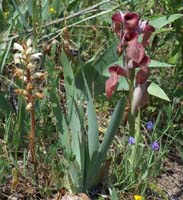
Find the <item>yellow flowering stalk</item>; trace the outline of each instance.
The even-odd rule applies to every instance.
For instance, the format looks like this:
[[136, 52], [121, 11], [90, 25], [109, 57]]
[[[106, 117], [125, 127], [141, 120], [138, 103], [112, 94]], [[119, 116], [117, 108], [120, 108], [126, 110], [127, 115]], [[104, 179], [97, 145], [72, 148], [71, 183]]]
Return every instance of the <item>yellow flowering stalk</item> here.
[[19, 88], [14, 91], [19, 95], [22, 95], [25, 99], [27, 103], [26, 108], [25, 108], [30, 114], [30, 125], [29, 144], [29, 148], [31, 156], [31, 162], [35, 164], [35, 126], [36, 122], [35, 117], [35, 111], [34, 109], [35, 99], [43, 99], [44, 95], [41, 91], [37, 89], [39, 87], [37, 87], [40, 81], [42, 81], [46, 79], [47, 73], [43, 71], [38, 71], [38, 68], [40, 64], [42, 53], [36, 52], [34, 48], [32, 46], [32, 41], [33, 40], [29, 39], [27, 41], [22, 44], [14, 43], [13, 48], [16, 52], [14, 55], [14, 62], [16, 66], [14, 70], [14, 74], [13, 74], [17, 79], [22, 80], [23, 84], [22, 88]]

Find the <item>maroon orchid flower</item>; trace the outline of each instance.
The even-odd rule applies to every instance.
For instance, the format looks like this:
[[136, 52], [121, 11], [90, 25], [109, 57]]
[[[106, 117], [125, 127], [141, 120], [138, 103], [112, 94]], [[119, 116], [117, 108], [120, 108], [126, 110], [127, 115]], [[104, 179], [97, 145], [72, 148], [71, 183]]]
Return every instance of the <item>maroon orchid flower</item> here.
[[139, 15], [136, 13], [131, 12], [133, 13], [128, 12], [130, 13], [126, 13], [124, 16], [125, 29], [129, 31], [133, 31], [137, 29], [139, 21]]
[[124, 14], [122, 12], [119, 12], [115, 13], [112, 17], [112, 21], [119, 24], [122, 24], [124, 20]]
[[150, 62], [150, 58], [149, 57], [145, 55], [139, 64], [142, 68], [143, 67], [148, 66]]
[[122, 38], [122, 26], [124, 19], [124, 14], [122, 12], [119, 12], [115, 13], [112, 17], [112, 22], [113, 22], [112, 26], [113, 30], [117, 35], [119, 38]]
[[129, 59], [131, 59], [135, 62], [139, 64], [142, 60], [145, 54], [145, 51], [143, 45], [135, 40], [130, 41], [132, 42], [128, 42], [128, 45], [126, 49], [126, 53]]
[[127, 68], [130, 69], [141, 67], [147, 67], [148, 66], [150, 62], [150, 58], [148, 56], [144, 55], [144, 56], [141, 61], [142, 62], [137, 63], [135, 62], [131, 59], [128, 63]]
[[[149, 42], [150, 37], [155, 30], [156, 29], [147, 22], [149, 21], [142, 21], [137, 13], [133, 12], [129, 12], [125, 13], [121, 12], [116, 12], [112, 17], [113, 25], [113, 29], [115, 33], [116, 33], [120, 40], [117, 49], [118, 55], [123, 55], [123, 60], [125, 64], [124, 68], [117, 66], [113, 66], [109, 68], [109, 73], [110, 71], [111, 76], [106, 82], [106, 94], [109, 98], [113, 93], [116, 88], [119, 76], [124, 76], [128, 79], [133, 79], [138, 87], [132, 88], [134, 91], [134, 95], [138, 96], [139, 93], [139, 97], [136, 101], [134, 98], [134, 105], [140, 105], [139, 101], [145, 101], [145, 88], [148, 89], [145, 86], [150, 73], [148, 66], [150, 62], [150, 58], [145, 54], [145, 47]], [[135, 74], [135, 80], [133, 76], [130, 76], [131, 72], [136, 70], [133, 68], [138, 68], [139, 66], [140, 70]], [[139, 37], [142, 33], [142, 39], [140, 43]]]
[[146, 24], [144, 28], [142, 42], [142, 43], [145, 47], [148, 43], [149, 45], [149, 39], [154, 31], [155, 31], [155, 28], [152, 26], [148, 24]]
[[135, 32], [126, 32], [124, 36], [124, 44], [128, 44], [128, 43], [136, 41], [137, 43], [138, 37], [139, 35], [137, 31], [133, 31]]
[[110, 72], [111, 76], [106, 82], [106, 88], [105, 86], [106, 92], [106, 96], [109, 97], [113, 94], [116, 88], [119, 76], [119, 75], [121, 76], [125, 76], [126, 78], [127, 74], [126, 71], [123, 67], [119, 66], [111, 66], [108, 71]]
[[150, 59], [149, 57], [145, 55], [140, 63], [140, 70], [137, 72], [136, 77], [136, 83], [141, 84], [142, 84], [147, 81], [148, 78], [150, 73], [150, 69], [148, 67], [149, 62], [150, 64]]
[[113, 94], [116, 88], [118, 80], [118, 74], [114, 72], [110, 74], [112, 75], [111, 76], [106, 82], [106, 89], [105, 87], [106, 92], [106, 96], [109, 97]]
[[144, 56], [144, 52], [145, 52], [144, 48], [142, 44], [138, 42], [138, 36], [139, 36], [138, 32], [134, 31], [136, 32], [127, 32], [124, 37], [124, 43], [126, 43], [127, 44], [126, 53], [129, 59], [132, 59], [134, 62], [139, 63], [140, 63]]
[[147, 81], [148, 77], [149, 77], [150, 71], [148, 67], [146, 66], [144, 67], [143, 67], [137, 72], [136, 77], [136, 83], [141, 84], [142, 84]]

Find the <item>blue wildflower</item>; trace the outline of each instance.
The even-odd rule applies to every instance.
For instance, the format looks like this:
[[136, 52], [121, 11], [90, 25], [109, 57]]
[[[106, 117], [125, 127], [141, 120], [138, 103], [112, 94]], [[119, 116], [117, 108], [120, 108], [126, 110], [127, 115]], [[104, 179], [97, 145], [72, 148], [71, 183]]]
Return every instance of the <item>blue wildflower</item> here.
[[152, 131], [154, 126], [152, 121], [148, 121], [146, 124], [146, 128], [148, 131]]
[[151, 145], [152, 150], [157, 151], [159, 150], [160, 146], [158, 142], [156, 141], [154, 141]]
[[130, 136], [128, 139], [128, 144], [130, 145], [134, 145], [135, 143], [135, 138]]

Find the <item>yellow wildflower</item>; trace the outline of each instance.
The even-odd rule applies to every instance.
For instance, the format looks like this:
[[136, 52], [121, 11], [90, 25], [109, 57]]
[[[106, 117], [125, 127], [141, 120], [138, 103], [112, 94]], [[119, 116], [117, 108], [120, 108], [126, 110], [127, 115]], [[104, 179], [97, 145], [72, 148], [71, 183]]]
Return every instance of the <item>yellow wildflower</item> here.
[[51, 14], [56, 13], [56, 11], [52, 6], [51, 8], [50, 6], [49, 11]]
[[138, 195], [134, 195], [134, 200], [142, 200], [142, 196]]
[[7, 11], [4, 12], [4, 17], [6, 18], [9, 14], [9, 12]]

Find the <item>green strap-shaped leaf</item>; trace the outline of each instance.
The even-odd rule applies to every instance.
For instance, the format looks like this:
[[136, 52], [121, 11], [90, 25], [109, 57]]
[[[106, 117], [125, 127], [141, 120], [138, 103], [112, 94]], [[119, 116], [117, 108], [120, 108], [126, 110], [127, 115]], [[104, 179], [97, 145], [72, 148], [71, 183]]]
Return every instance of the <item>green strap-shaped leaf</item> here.
[[159, 88], [161, 87], [156, 84], [157, 83], [152, 82], [151, 83], [148, 88], [147, 90], [149, 94], [157, 97], [167, 101], [170, 101], [169, 97], [168, 97], [162, 88]]
[[89, 88], [86, 80], [84, 74], [83, 74], [85, 85], [86, 92], [87, 98], [87, 102], [88, 120], [88, 135], [87, 133], [88, 139], [88, 144], [90, 160], [91, 160], [94, 154], [98, 151], [99, 143], [99, 135], [97, 119], [95, 110], [92, 99], [91, 94], [89, 90]]
[[104, 138], [101, 145], [100, 146], [98, 151], [93, 160], [91, 164], [91, 166], [88, 172], [87, 187], [89, 188], [94, 185], [95, 185], [99, 177], [99, 175], [98, 177], [101, 167], [102, 163], [104, 160], [115, 135], [118, 129], [120, 124], [121, 124], [122, 118], [124, 111], [126, 103], [126, 98], [124, 97], [122, 97], [116, 106], [112, 116], [107, 130], [104, 136]]
[[67, 125], [65, 117], [63, 113], [62, 112], [60, 105], [59, 99], [56, 94], [56, 92], [54, 88], [51, 88], [50, 91], [50, 99], [53, 112], [55, 116], [57, 122], [57, 126], [60, 133], [61, 144], [62, 144], [65, 149], [66, 153], [68, 154], [72, 153], [70, 151], [70, 139], [68, 125]]
[[68, 118], [69, 126], [71, 131], [72, 137], [72, 149], [73, 153], [76, 157], [76, 159], [80, 167], [80, 169], [83, 169], [84, 163], [84, 157], [83, 138], [81, 130], [83, 128], [81, 128], [83, 124], [81, 124], [80, 116], [78, 107], [77, 106], [77, 100], [76, 93], [75, 80], [72, 68], [70, 63], [64, 51], [65, 50], [62, 50], [61, 57], [61, 62], [63, 67], [64, 77], [64, 81], [66, 92], [67, 101], [68, 107]]
[[109, 125], [105, 134], [104, 137], [103, 141], [100, 147], [99, 152], [100, 152], [102, 156], [102, 160], [104, 159], [111, 143], [122, 121], [123, 113], [126, 105], [126, 101], [125, 97], [122, 97], [117, 104], [113, 114], [110, 121]]
[[11, 113], [9, 112], [14, 112], [13, 108], [7, 99], [1, 94], [0, 95], [0, 110], [2, 110], [6, 112], [4, 113], [9, 115]]
[[166, 16], [162, 16], [160, 17], [149, 21], [149, 23], [157, 29], [159, 29], [163, 27], [168, 24], [169, 24], [174, 21], [180, 18], [181, 17], [183, 17], [183, 14], [171, 14], [173, 15]]
[[15, 0], [11, 0], [12, 5], [13, 5], [16, 10], [16, 12], [14, 12], [14, 15], [18, 15], [20, 17], [20, 21], [23, 26], [27, 29], [28, 29], [30, 28], [29, 23], [28, 23], [26, 18], [24, 14], [25, 14], [25, 13], [28, 8], [28, 1], [24, 1], [22, 4], [18, 5]]
[[173, 67], [175, 66], [167, 63], [161, 62], [155, 60], [151, 60], [150, 65], [149, 63], [149, 67], [153, 67], [151, 68], [155, 67], [159, 67], [158, 68], [160, 67], [162, 68], [169, 67]]
[[116, 62], [114, 61], [118, 60], [119, 56], [117, 54], [116, 48], [119, 41], [117, 40], [115, 40], [111, 45], [98, 59], [94, 65], [96, 70], [100, 73], [102, 74], [105, 68], [106, 69], [109, 65], [110, 67], [111, 63]]
[[117, 192], [116, 191], [114, 187], [112, 190], [112, 193], [111, 200], [118, 200]]

